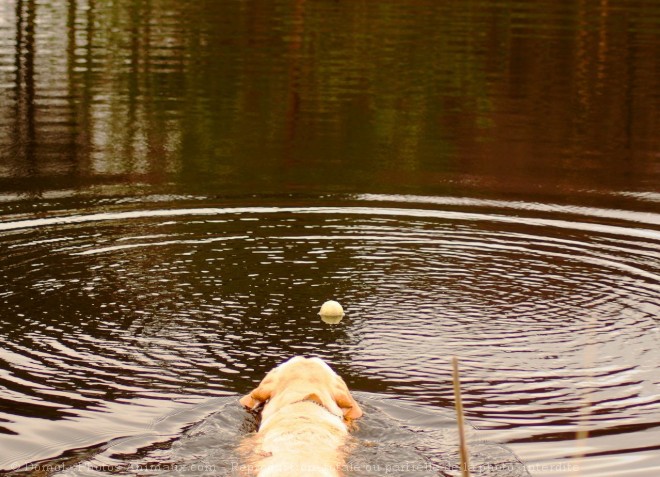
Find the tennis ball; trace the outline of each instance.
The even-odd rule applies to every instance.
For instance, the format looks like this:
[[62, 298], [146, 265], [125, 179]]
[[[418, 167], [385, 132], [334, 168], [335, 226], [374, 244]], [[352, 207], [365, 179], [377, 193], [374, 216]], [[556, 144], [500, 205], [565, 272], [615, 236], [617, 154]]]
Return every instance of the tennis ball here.
[[319, 314], [322, 318], [335, 318], [339, 317], [339, 318], [344, 316], [344, 311], [342, 307], [338, 302], [333, 300], [329, 300], [324, 303], [321, 307]]

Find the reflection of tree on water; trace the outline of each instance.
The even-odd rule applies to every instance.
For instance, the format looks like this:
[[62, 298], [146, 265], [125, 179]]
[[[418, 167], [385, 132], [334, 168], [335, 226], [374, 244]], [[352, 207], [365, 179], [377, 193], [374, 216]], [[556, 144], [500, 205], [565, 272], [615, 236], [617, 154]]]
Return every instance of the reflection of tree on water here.
[[[59, 38], [53, 28], [59, 17], [56, 13], [34, 0], [16, 0], [16, 41], [14, 91], [14, 122], [9, 151], [12, 163], [12, 182], [18, 180], [19, 188], [39, 194], [45, 184], [39, 178], [48, 177], [62, 184], [62, 176], [67, 176], [64, 182], [74, 181], [85, 170], [89, 156], [83, 149], [89, 150], [90, 70], [91, 63], [87, 61], [85, 81], [77, 81], [76, 71], [80, 66], [77, 62], [78, 25], [76, 0], [69, 1], [66, 9], [60, 13], [66, 13], [66, 36]], [[88, 20], [92, 20], [94, 0], [90, 0], [86, 8]], [[87, 28], [87, 48], [91, 42], [91, 29]]]
[[[67, 44], [67, 61], [68, 103], [71, 113], [70, 134], [67, 148], [71, 157], [71, 170], [70, 174], [72, 178], [84, 177], [89, 173], [91, 166], [90, 160], [92, 145], [92, 131], [94, 126], [92, 120], [93, 59], [92, 54], [94, 47], [94, 24], [95, 0], [88, 0], [82, 13], [76, 0], [69, 0], [67, 26], [68, 33]], [[79, 49], [83, 49], [84, 53], [80, 54]]]
[[15, 143], [11, 149], [15, 152], [19, 168], [28, 176], [33, 176], [37, 173], [35, 151], [36, 142], [35, 109], [35, 71], [34, 67], [35, 55], [35, 0], [17, 0], [16, 7], [16, 57], [15, 62], [16, 66], [15, 89], [16, 87], [14, 136]]
[[433, 190], [448, 172], [494, 178], [493, 182], [522, 184], [537, 182], [539, 169], [553, 181], [606, 183], [628, 175], [633, 183], [651, 173], [657, 142], [656, 49], [657, 43], [647, 19], [658, 15], [658, 8], [650, 4], [614, 14], [608, 2], [589, 0], [571, 8], [553, 2], [518, 2], [456, 5], [358, 2], [341, 4], [298, 1], [252, 5], [239, 2], [209, 2], [190, 4], [165, 0], [143, 0], [42, 2], [37, 0], [14, 0], [16, 28], [0, 28], [0, 45], [15, 45], [13, 78], [7, 79], [0, 114], [11, 123], [14, 131], [0, 137], [0, 157], [13, 167], [1, 173], [6, 189], [36, 190], [99, 183], [177, 183], [197, 191], [276, 189], [300, 187], [328, 180], [341, 190], [405, 183]]

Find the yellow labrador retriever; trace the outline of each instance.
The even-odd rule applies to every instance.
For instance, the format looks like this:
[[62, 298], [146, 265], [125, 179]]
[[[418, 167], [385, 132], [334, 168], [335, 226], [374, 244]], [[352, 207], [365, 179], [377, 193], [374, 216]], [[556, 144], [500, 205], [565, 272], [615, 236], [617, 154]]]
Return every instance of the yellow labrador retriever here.
[[250, 449], [249, 468], [259, 477], [337, 477], [341, 475], [341, 468], [344, 463], [344, 446], [351, 421], [362, 416], [362, 410], [351, 395], [344, 381], [321, 359], [296, 356], [270, 371], [255, 390], [240, 399], [241, 405], [254, 410], [264, 402], [258, 433], [247, 440], [247, 445]]

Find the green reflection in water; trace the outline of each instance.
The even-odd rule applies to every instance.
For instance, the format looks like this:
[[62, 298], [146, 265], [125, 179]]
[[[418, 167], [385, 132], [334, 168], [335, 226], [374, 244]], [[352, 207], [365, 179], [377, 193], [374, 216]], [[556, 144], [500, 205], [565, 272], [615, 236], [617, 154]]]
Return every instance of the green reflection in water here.
[[179, 2], [171, 0], [67, 1], [14, 0], [3, 7], [0, 28], [0, 128], [0, 189], [38, 192], [47, 189], [86, 187], [95, 184], [168, 184], [186, 192], [361, 191], [384, 190], [447, 193], [456, 187], [534, 194], [538, 190], [601, 188], [607, 190], [647, 190], [657, 185], [656, 159], [658, 110], [657, 59], [659, 6], [630, 2], [625, 7], [594, 0], [565, 4], [516, 2], [338, 2], [278, 1], [264, 5], [245, 2]]

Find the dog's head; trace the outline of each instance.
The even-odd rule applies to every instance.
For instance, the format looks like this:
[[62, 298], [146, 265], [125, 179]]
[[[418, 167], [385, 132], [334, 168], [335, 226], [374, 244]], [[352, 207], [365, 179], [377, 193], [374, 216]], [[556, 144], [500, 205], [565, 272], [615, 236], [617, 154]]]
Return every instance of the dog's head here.
[[332, 370], [322, 359], [314, 358], [294, 357], [270, 371], [256, 389], [240, 399], [241, 404], [250, 409], [255, 409], [262, 404], [267, 404], [264, 410], [264, 418], [269, 414], [275, 413], [284, 406], [306, 400], [313, 401], [322, 406], [335, 415], [342, 416], [348, 420], [356, 419], [362, 416], [362, 410], [351, 395], [343, 379]]

